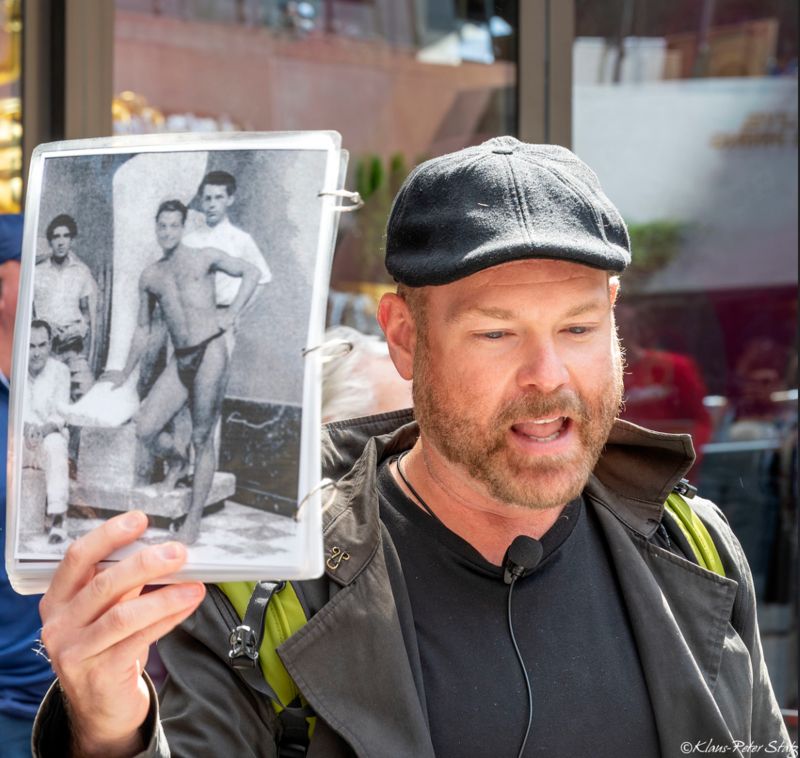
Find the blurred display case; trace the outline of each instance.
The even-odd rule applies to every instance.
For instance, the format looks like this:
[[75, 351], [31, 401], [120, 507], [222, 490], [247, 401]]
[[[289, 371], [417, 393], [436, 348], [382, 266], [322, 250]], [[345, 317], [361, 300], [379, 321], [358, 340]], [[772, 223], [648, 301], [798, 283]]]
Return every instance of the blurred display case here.
[[797, 709], [797, 584], [797, 287], [798, 275], [797, 4], [788, 0], [705, 0], [693, 3], [658, 0], [612, 0], [602, 3], [577, 2], [573, 58], [573, 148], [591, 166], [630, 226], [634, 262], [622, 278], [618, 325], [627, 353], [624, 417], [646, 427], [692, 434], [698, 458], [689, 479], [722, 509], [743, 546], [754, 574], [764, 651], [779, 703], [786, 708]]
[[21, 79], [22, 67], [22, 16], [20, 0], [4, 0], [0, 5], [0, 213], [12, 213], [20, 211], [22, 192], [22, 172], [23, 160], [22, 137]]

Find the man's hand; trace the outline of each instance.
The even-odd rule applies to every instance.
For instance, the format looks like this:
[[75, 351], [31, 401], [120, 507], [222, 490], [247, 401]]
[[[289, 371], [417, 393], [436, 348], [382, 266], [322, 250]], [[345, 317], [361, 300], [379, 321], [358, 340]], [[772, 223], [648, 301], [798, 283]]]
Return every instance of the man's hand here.
[[117, 549], [134, 542], [147, 528], [147, 517], [141, 512], [135, 511], [115, 517], [70, 545], [40, 605], [43, 627], [41, 635], [68, 704], [73, 738], [72, 753], [83, 756], [131, 756], [143, 748], [139, 732], [150, 707], [149, 691], [141, 675], [147, 658], [149, 645], [167, 633], [196, 609], [206, 592], [201, 583], [172, 584], [142, 595], [144, 585], [156, 583], [179, 570], [186, 560], [186, 548], [176, 541], [148, 547], [103, 570], [96, 565]]
[[54, 331], [59, 340], [63, 342], [68, 342], [72, 340], [82, 340], [88, 332], [88, 325], [85, 320], [80, 320], [63, 325], [55, 327]]
[[52, 421], [48, 421], [41, 425], [40, 430], [41, 437], [44, 438], [51, 434], [58, 433], [61, 428], [58, 424]]
[[103, 373], [98, 380], [98, 382], [102, 382], [106, 381], [111, 383], [114, 390], [120, 387], [127, 381], [128, 377], [124, 371], [116, 370], [111, 370]]
[[26, 422], [23, 429], [23, 433], [25, 444], [28, 449], [35, 449], [40, 442], [43, 436], [41, 426], [33, 423]]

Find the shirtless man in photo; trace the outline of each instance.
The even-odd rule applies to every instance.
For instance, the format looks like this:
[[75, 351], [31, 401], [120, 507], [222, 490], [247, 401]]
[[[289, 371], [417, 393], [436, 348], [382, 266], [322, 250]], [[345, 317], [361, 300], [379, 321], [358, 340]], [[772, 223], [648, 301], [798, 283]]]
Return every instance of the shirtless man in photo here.
[[[163, 487], [171, 489], [186, 472], [189, 465], [184, 451], [178, 450], [172, 436], [163, 430], [187, 403], [192, 421], [192, 443], [195, 459], [190, 509], [177, 537], [187, 545], [197, 540], [202, 515], [215, 473], [214, 429], [219, 417], [228, 379], [229, 357], [222, 335], [234, 326], [236, 319], [256, 289], [261, 274], [255, 266], [213, 248], [190, 248], [181, 243], [188, 209], [179, 200], [167, 200], [159, 206], [156, 216], [156, 235], [164, 257], [144, 269], [139, 280], [139, 307], [137, 324], [125, 366], [122, 371], [109, 371], [101, 377], [119, 387], [128, 379], [145, 352], [158, 309], [172, 340], [174, 354], [144, 400], [136, 416], [137, 436], [137, 476], [142, 484], [150, 484], [150, 462], [154, 454], [164, 458], [169, 466]], [[215, 296], [215, 274], [219, 271], [243, 280], [234, 300], [224, 312], [217, 310]]]

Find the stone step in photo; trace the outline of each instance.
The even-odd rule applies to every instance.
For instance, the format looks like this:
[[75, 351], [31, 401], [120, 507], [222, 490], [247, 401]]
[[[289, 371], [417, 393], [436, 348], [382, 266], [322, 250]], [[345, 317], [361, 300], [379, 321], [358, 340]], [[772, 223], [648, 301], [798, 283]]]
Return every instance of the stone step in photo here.
[[[112, 486], [95, 484], [90, 485], [72, 481], [70, 485], [69, 505], [121, 512], [139, 509], [150, 515], [172, 519], [180, 518], [188, 512], [191, 500], [191, 489], [187, 487], [180, 487], [170, 490], [163, 490], [156, 485], [133, 487]], [[236, 478], [232, 473], [216, 472], [205, 506], [222, 501], [233, 496], [236, 486]]]

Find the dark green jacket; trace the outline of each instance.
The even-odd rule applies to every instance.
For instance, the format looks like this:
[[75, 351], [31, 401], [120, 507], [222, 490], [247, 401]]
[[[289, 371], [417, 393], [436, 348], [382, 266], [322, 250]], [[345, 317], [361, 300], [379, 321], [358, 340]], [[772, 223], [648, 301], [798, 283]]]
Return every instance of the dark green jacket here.
[[[716, 506], [698, 497], [689, 501], [710, 530], [726, 569], [725, 579], [653, 543], [667, 495], [693, 462], [689, 437], [655, 433], [619, 421], [585, 490], [588, 505], [596, 510], [616, 568], [645, 674], [664, 758], [681, 756], [684, 742], [728, 745], [725, 755], [742, 756], [735, 746], [789, 742], [764, 664], [758, 631], [752, 579], [741, 548]], [[277, 649], [289, 672], [319, 717], [309, 757], [433, 758], [413, 622], [396, 551], [378, 516], [376, 474], [379, 461], [414, 444], [417, 431], [409, 416], [397, 413], [329, 425], [322, 460], [326, 475], [339, 481], [335, 502], [323, 519], [326, 550], [338, 547], [352, 556], [319, 580], [294, 584], [302, 601], [317, 611], [307, 624]], [[275, 756], [273, 734], [279, 727], [270, 703], [245, 683], [227, 664], [228, 634], [237, 617], [224, 595], [212, 587], [199, 610], [158, 645], [170, 673], [159, 710], [154, 707], [145, 728], [148, 756]], [[43, 755], [60, 755], [65, 727], [60, 699], [54, 692], [43, 705], [34, 738]], [[491, 751], [491, 735], [487, 735], [486, 753]]]

